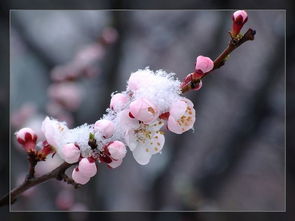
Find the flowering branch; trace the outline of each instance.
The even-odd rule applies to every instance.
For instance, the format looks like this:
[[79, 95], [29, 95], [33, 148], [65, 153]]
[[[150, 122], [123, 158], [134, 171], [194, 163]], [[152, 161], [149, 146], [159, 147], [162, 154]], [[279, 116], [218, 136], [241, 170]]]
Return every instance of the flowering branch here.
[[[32, 187], [53, 178], [60, 180], [72, 185], [76, 188], [87, 183], [97, 172], [97, 163], [105, 163], [110, 168], [115, 168], [121, 165], [126, 154], [126, 145], [131, 150], [134, 158], [140, 165], [147, 165], [153, 155], [161, 152], [165, 141], [164, 132], [160, 130], [165, 124], [167, 129], [176, 134], [181, 134], [193, 128], [195, 121], [195, 113], [194, 104], [188, 99], [180, 95], [191, 90], [199, 90], [202, 86], [202, 79], [214, 70], [224, 65], [231, 52], [247, 41], [254, 40], [255, 31], [250, 29], [243, 35], [239, 32], [248, 19], [246, 11], [238, 10], [233, 15], [233, 24], [232, 29], [229, 33], [231, 38], [227, 47], [213, 62], [209, 57], [198, 56], [196, 60], [195, 71], [189, 75], [181, 82], [174, 78], [174, 74], [160, 70], [156, 72], [146, 69], [132, 73], [127, 83], [127, 89], [121, 93], [113, 94], [110, 102], [110, 106], [103, 118], [90, 125], [85, 124], [77, 128], [69, 129], [65, 123], [46, 117], [42, 124], [42, 131], [46, 139], [42, 143], [41, 148], [36, 149], [37, 134], [30, 128], [23, 128], [16, 133], [17, 140], [24, 148], [27, 153], [30, 165], [28, 174], [23, 184], [15, 188], [0, 200], [0, 206], [8, 204], [10, 195], [11, 203], [15, 202], [17, 196]], [[54, 153], [58, 154], [65, 162], [55, 169], [45, 175], [35, 178], [35, 167], [38, 162], [46, 159], [49, 153]], [[72, 179], [66, 175], [65, 171], [73, 165], [78, 165], [72, 172]]]
[[241, 37], [236, 38], [230, 35], [231, 36], [231, 40], [230, 40], [228, 45], [224, 50], [214, 61], [214, 66], [212, 70], [204, 74], [198, 78], [194, 79], [191, 80], [190, 84], [187, 84], [181, 89], [182, 93], [188, 92], [189, 91], [195, 88], [199, 85], [201, 80], [214, 70], [219, 68], [225, 64], [226, 60], [228, 57], [233, 51], [244, 43], [250, 40], [254, 40], [254, 37], [256, 33], [256, 31], [249, 28], [247, 32]]

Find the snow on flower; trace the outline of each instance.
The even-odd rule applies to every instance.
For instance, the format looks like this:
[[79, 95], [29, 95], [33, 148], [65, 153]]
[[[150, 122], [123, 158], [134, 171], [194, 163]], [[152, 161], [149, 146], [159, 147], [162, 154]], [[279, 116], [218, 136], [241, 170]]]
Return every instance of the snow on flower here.
[[[47, 116], [42, 123], [42, 131], [45, 137], [45, 143], [57, 153], [60, 158], [70, 164], [79, 164], [72, 172], [72, 177], [75, 182], [81, 184], [86, 184], [97, 172], [97, 167], [96, 162], [101, 163], [106, 163], [108, 167], [115, 168], [121, 165], [127, 152], [126, 147], [128, 146], [137, 162], [142, 165], [148, 164], [152, 156], [162, 151], [165, 141], [164, 133], [160, 130], [167, 122], [167, 128], [174, 133], [180, 134], [192, 128], [195, 121], [195, 112], [192, 101], [181, 96], [181, 83], [175, 78], [173, 73], [168, 73], [162, 70], [154, 72], [147, 68], [132, 73], [127, 83], [126, 91], [112, 95], [110, 105], [103, 117], [93, 124], [85, 124], [72, 129], [68, 128], [65, 122], [60, 122]], [[211, 59], [202, 56], [197, 59], [197, 67], [204, 73], [211, 70], [213, 67]], [[27, 131], [29, 135], [33, 137], [32, 132], [27, 130], [19, 131], [17, 135], [18, 139], [29, 136], [24, 134], [23, 131]]]
[[118, 112], [126, 107], [129, 102], [130, 99], [128, 95], [126, 94], [120, 93], [119, 93], [112, 95], [112, 97], [110, 103], [110, 108], [115, 111]]

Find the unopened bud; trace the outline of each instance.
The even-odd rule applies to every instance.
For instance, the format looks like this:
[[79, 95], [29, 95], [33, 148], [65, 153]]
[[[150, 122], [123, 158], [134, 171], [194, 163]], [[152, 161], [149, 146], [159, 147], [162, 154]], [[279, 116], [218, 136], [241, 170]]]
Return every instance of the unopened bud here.
[[27, 153], [28, 152], [35, 150], [36, 145], [37, 137], [36, 133], [30, 128], [22, 128], [22, 129], [15, 133], [18, 143], [19, 143], [23, 146]]

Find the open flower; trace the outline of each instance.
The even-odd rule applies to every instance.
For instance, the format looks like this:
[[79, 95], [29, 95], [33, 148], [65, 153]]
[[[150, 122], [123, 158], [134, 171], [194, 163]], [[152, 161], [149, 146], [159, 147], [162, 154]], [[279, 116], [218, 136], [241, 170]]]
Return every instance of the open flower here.
[[94, 129], [95, 131], [100, 133], [102, 137], [106, 139], [107, 138], [108, 138], [112, 137], [115, 129], [114, 123], [111, 121], [104, 119], [100, 120], [99, 120], [95, 122]]
[[150, 123], [154, 121], [158, 118], [159, 114], [157, 107], [148, 100], [149, 99], [143, 98], [139, 98], [141, 99], [136, 99], [135, 101], [131, 102], [130, 107], [130, 112], [132, 116], [136, 119], [145, 123]]
[[150, 125], [142, 123], [138, 129], [132, 130], [127, 131], [127, 132], [125, 136], [125, 141], [129, 147], [132, 152], [135, 159], [139, 164], [144, 165], [148, 164], [152, 155], [158, 153], [162, 150], [165, 140], [165, 138], [162, 131], [160, 131], [160, 128], [164, 125], [163, 120], [158, 120], [151, 124]]
[[22, 129], [15, 133], [17, 138], [18, 143], [20, 143], [24, 148], [27, 152], [33, 151], [34, 150], [36, 146], [37, 136], [35, 132], [30, 128], [22, 128]]
[[183, 98], [179, 100], [172, 104], [169, 111], [170, 113], [167, 124], [169, 130], [177, 134], [181, 134], [186, 131], [192, 128], [194, 124], [195, 120], [195, 111], [193, 107], [193, 103], [188, 99], [187, 98]]

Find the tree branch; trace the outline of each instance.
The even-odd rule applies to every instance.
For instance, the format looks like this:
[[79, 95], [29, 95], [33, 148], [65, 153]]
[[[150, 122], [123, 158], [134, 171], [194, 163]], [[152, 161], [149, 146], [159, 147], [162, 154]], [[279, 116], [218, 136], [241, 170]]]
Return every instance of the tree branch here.
[[[66, 169], [70, 168], [70, 167], [75, 164], [69, 164], [65, 162], [59, 166], [55, 169], [48, 173], [42, 176], [36, 178], [32, 177], [33, 178], [28, 179], [29, 175], [21, 185], [11, 190], [9, 194], [7, 194], [3, 197], [0, 200], [0, 206], [3, 206], [9, 204], [9, 195], [10, 197], [10, 203], [13, 204], [18, 196], [25, 191], [34, 186], [47, 181], [53, 178], [55, 178], [58, 180], [62, 180], [68, 183], [68, 184], [72, 184], [77, 189], [80, 185], [76, 183], [70, 178], [65, 174]], [[31, 171], [31, 165], [30, 167], [30, 171]], [[28, 173], [31, 174], [30, 172]]]
[[254, 37], [256, 33], [256, 31], [250, 28], [241, 38], [231, 38], [231, 39], [228, 45], [224, 50], [214, 61], [214, 68], [209, 72], [205, 73], [202, 77], [198, 79], [194, 79], [189, 83], [186, 85], [181, 89], [182, 93], [188, 92], [188, 91], [192, 90], [195, 86], [199, 84], [201, 79], [202, 79], [205, 77], [214, 70], [219, 68], [224, 65], [226, 60], [228, 57], [232, 52], [233, 51], [244, 43], [250, 40], [254, 40]]

